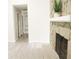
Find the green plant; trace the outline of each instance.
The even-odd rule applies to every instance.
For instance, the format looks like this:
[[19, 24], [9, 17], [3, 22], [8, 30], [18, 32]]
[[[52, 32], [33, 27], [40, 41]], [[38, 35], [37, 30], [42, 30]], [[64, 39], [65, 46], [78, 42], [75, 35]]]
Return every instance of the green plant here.
[[54, 11], [59, 13], [60, 11], [61, 13], [62, 8], [62, 4], [61, 0], [58, 1], [56, 0], [53, 2], [55, 3], [54, 6]]

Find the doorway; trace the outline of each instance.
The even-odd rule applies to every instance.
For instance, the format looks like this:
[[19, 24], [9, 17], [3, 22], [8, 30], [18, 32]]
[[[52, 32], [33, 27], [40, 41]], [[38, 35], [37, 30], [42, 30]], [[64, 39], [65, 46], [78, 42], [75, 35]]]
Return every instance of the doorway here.
[[16, 38], [16, 42], [28, 42], [28, 16], [27, 9], [27, 5], [15, 5], [14, 8], [14, 16], [15, 22], [14, 20], [15, 24], [15, 32]]

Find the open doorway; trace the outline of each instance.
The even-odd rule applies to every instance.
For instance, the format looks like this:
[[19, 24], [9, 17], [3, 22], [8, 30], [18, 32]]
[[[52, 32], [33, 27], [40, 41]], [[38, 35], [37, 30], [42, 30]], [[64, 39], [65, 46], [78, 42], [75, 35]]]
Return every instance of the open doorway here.
[[28, 16], [27, 9], [27, 5], [15, 5], [14, 8], [14, 14], [15, 26], [15, 32], [16, 38], [16, 42], [28, 42]]

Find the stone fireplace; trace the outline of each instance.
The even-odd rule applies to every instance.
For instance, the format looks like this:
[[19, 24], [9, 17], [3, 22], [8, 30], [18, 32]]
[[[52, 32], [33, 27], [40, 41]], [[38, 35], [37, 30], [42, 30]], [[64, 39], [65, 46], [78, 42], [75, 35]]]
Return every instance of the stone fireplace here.
[[61, 59], [71, 59], [71, 30], [68, 28], [60, 26], [52, 25], [51, 38], [50, 42], [53, 49], [55, 49], [60, 58]]

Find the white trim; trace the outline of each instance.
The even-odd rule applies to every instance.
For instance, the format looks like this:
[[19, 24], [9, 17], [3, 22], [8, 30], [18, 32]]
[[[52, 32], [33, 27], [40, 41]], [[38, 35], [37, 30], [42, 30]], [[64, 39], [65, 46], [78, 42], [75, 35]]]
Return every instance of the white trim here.
[[70, 15], [66, 15], [68, 16], [63, 16], [50, 18], [50, 21], [53, 21], [56, 22], [54, 21], [59, 22], [71, 22], [70, 18], [71, 20]]

